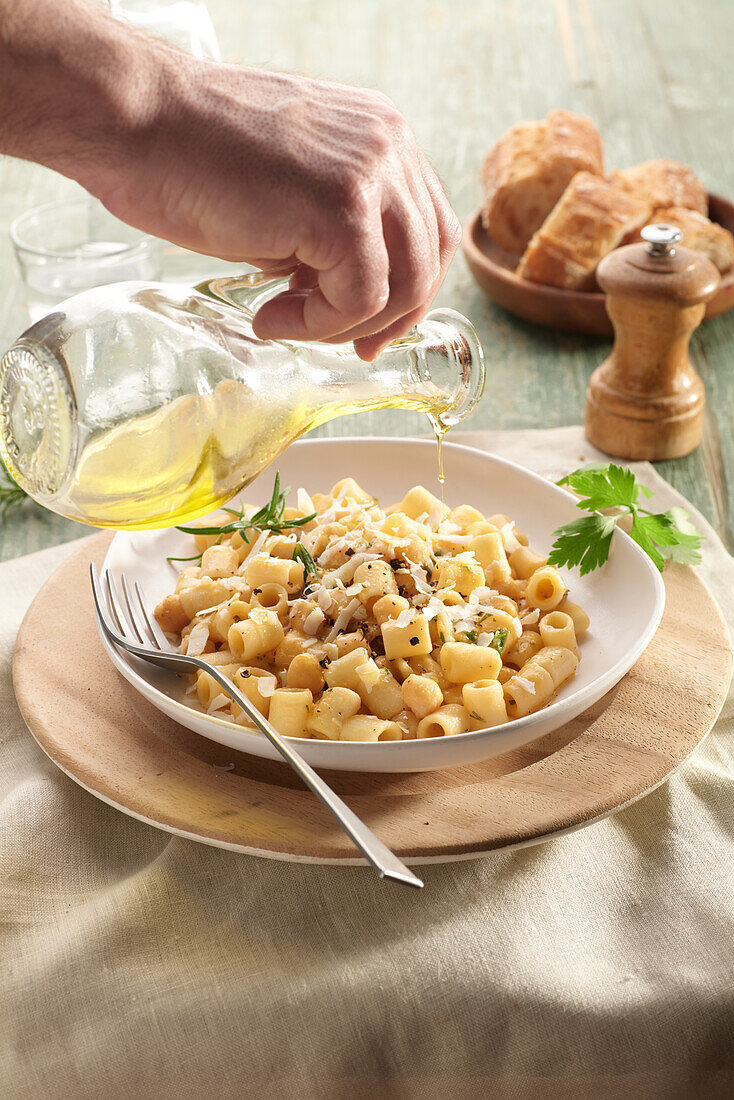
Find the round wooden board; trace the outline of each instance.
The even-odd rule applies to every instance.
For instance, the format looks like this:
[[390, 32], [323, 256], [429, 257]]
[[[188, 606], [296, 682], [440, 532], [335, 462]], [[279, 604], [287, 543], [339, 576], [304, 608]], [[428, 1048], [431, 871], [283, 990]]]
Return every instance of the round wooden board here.
[[[462, 245], [469, 266], [478, 284], [488, 297], [510, 312], [526, 320], [552, 328], [595, 335], [613, 336], [613, 328], [605, 307], [605, 295], [600, 292], [585, 292], [566, 290], [531, 282], [514, 274], [520, 257], [503, 250], [488, 237], [483, 227], [480, 208], [465, 222]], [[734, 268], [723, 275], [717, 292], [707, 305], [705, 319], [710, 319], [734, 307]], [[709, 193], [709, 217], [734, 233], [734, 202]]]
[[[513, 753], [478, 764], [446, 771], [401, 775], [324, 772], [330, 783], [392, 849], [409, 862], [448, 861], [533, 842], [593, 822], [648, 792], [681, 765], [709, 731], [725, 699], [733, 659], [726, 626], [711, 594], [692, 569], [677, 566], [666, 569], [667, 607], [660, 627], [648, 650], [615, 690], [570, 725]], [[102, 563], [111, 536], [105, 532], [90, 539], [52, 575], [31, 605], [19, 633], [14, 660], [14, 684], [21, 713], [40, 746], [65, 773], [106, 802], [150, 824], [202, 842], [271, 858], [318, 862], [362, 863], [340, 828], [286, 766], [237, 753], [182, 728], [150, 706], [117, 673], [102, 649], [92, 617], [89, 562]]]

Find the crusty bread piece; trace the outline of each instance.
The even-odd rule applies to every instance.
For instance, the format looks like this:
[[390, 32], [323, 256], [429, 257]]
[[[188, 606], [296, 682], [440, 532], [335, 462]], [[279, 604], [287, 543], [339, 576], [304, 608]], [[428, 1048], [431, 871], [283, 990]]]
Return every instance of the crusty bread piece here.
[[483, 223], [489, 236], [504, 249], [519, 254], [523, 252], [532, 235], [541, 225], [575, 174], [582, 171], [603, 175], [603, 155], [600, 135], [591, 119], [559, 109], [550, 111], [544, 122], [525, 122], [512, 127], [486, 155], [482, 170], [482, 182], [484, 193]]
[[708, 212], [708, 201], [705, 189], [692, 170], [687, 166], [672, 160], [663, 159], [648, 161], [627, 169], [613, 172], [610, 177], [610, 182], [638, 197], [648, 199], [652, 208], [677, 207], [698, 211], [705, 216]]
[[555, 207], [530, 242], [517, 269], [517, 274], [531, 281], [568, 289], [585, 290], [592, 288], [597, 264], [606, 254], [619, 245], [624, 236], [635, 229], [639, 230], [649, 219], [650, 204], [619, 189], [604, 179], [582, 171], [573, 178]]
[[[670, 207], [654, 210], [650, 218], [651, 222], [672, 225], [680, 229], [682, 234], [681, 245], [700, 252], [712, 261], [721, 273], [728, 271], [734, 264], [734, 236], [722, 226], [709, 220], [704, 214], [681, 207]], [[640, 240], [639, 231], [634, 238]]]

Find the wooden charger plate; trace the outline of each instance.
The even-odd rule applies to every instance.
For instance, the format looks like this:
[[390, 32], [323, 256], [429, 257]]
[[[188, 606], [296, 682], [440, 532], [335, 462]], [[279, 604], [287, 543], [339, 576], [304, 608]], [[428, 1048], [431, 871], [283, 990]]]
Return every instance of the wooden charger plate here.
[[[549, 327], [568, 331], [607, 336], [613, 336], [613, 328], [605, 307], [605, 295], [599, 291], [573, 291], [537, 284], [519, 277], [515, 273], [520, 257], [501, 248], [486, 235], [479, 208], [465, 224], [462, 246], [471, 271], [480, 287], [489, 298], [510, 312], [526, 320]], [[710, 319], [734, 307], [734, 268], [722, 276], [719, 288], [706, 307], [705, 319]], [[734, 233], [734, 202], [709, 193], [709, 217]]]
[[[692, 568], [674, 566], [665, 570], [667, 605], [660, 628], [644, 655], [614, 690], [569, 725], [515, 752], [478, 764], [437, 772], [394, 775], [335, 772], [323, 774], [351, 806], [399, 856], [411, 862], [440, 862], [477, 856], [497, 849], [533, 843], [592, 822], [615, 811], [652, 789], [683, 763], [711, 728], [726, 696], [733, 661], [727, 630], [717, 603]], [[55, 764], [92, 794], [138, 819], [193, 840], [269, 858], [320, 863], [362, 863], [344, 833], [287, 766], [235, 752], [179, 726], [148, 704], [116, 671], [103, 651], [93, 620], [89, 576], [90, 560], [101, 566], [111, 536], [105, 532], [88, 540], [49, 578], [28, 611], [19, 634], [14, 657], [14, 683], [20, 709], [33, 736]]]

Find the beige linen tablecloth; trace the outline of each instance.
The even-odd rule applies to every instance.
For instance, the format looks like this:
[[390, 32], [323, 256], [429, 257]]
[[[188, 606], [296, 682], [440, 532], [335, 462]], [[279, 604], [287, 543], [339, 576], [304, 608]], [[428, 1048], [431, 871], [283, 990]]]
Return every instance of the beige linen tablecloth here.
[[[734, 801], [731, 699], [706, 743], [670, 782], [611, 819], [548, 843], [467, 862], [421, 868], [427, 886], [419, 893], [380, 883], [367, 868], [320, 867], [259, 860], [181, 840], [117, 813], [74, 784], [45, 759], [20, 719], [11, 688], [11, 650], [23, 614], [41, 584], [72, 548], [64, 545], [0, 566], [0, 874], [2, 893], [2, 990], [0, 1002], [0, 1095], [6, 1100], [84, 1100], [88, 1098], [172, 1100], [390, 1097], [423, 1100], [490, 1098], [708, 1098], [734, 1095], [733, 1021]], [[578, 428], [528, 433], [472, 433], [462, 438], [554, 475], [596, 457]], [[708, 537], [702, 571], [732, 623], [734, 619], [734, 563], [701, 516], [694, 517]], [[646, 466], [637, 469], [656, 492], [654, 506], [665, 509], [681, 499]]]

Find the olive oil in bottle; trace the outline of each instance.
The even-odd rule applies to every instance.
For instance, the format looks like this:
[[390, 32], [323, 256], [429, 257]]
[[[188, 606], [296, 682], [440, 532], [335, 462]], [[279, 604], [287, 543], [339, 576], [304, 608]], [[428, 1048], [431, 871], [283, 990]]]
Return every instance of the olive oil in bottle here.
[[[453, 311], [434, 311], [408, 336], [391, 344], [372, 364], [359, 361], [352, 346], [257, 340], [250, 319], [261, 300], [282, 288], [282, 282], [253, 276], [238, 280], [215, 280], [216, 293], [152, 283], [126, 283], [96, 288], [76, 296], [24, 332], [0, 362], [0, 453], [13, 477], [40, 505], [96, 527], [155, 528], [179, 524], [212, 511], [236, 494], [293, 441], [314, 426], [341, 415], [369, 409], [401, 408], [425, 411], [439, 439], [446, 430], [469, 415], [482, 393], [484, 370], [481, 347], [470, 323]], [[222, 295], [221, 284], [237, 282], [238, 295]]]

